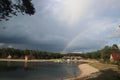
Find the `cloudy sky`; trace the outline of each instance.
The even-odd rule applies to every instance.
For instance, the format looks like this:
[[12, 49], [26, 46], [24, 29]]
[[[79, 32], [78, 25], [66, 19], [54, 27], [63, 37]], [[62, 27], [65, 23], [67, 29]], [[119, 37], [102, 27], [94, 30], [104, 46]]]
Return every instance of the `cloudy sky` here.
[[47, 51], [58, 52], [63, 52], [61, 53], [68, 52], [83, 52], [94, 51], [102, 48], [106, 45], [109, 45], [116, 44], [120, 45], [120, 26], [119, 28], [120, 22], [120, 0], [32, 0], [33, 3], [36, 9], [36, 13], [32, 16], [26, 15], [13, 16], [9, 21], [1, 21], [0, 24], [0, 47], [10, 47], [24, 49], [31, 49]]

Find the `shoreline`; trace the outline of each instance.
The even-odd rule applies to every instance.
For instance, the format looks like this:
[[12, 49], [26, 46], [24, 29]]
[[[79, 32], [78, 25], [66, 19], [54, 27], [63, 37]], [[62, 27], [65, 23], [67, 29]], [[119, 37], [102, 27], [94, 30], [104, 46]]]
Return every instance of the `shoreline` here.
[[40, 60], [36, 59], [29, 60], [21, 59], [0, 59], [0, 63], [2, 61], [7, 62], [5, 61], [16, 62], [53, 62], [57, 59], [51, 59], [47, 60], [43, 59]]
[[96, 62], [96, 61], [82, 60], [80, 60], [78, 61], [83, 63], [79, 65], [78, 66], [79, 70], [80, 68], [80, 75], [78, 75], [78, 76], [74, 78], [69, 78], [64, 80], [85, 80], [89, 78], [98, 77], [96, 76], [100, 75], [100, 70], [98, 70], [98, 69], [93, 67], [88, 64], [89, 61], [89, 63]]

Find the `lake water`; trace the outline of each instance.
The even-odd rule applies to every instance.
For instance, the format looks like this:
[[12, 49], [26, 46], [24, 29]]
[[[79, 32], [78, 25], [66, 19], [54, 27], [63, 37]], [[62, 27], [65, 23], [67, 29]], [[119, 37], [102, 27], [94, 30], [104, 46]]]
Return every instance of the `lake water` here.
[[78, 76], [80, 73], [79, 69], [78, 68], [78, 64], [80, 63], [58, 63], [50, 62], [32, 63], [15, 62], [0, 62], [0, 80], [64, 80], [64, 79]]

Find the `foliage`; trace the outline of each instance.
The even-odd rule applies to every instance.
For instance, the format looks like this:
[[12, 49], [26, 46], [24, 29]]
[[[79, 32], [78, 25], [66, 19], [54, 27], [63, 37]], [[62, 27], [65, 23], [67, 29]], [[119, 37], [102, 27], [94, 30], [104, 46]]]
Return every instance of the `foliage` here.
[[9, 54], [10, 56], [11, 54], [12, 58], [16, 59], [15, 58], [23, 59], [25, 55], [28, 55], [29, 57], [29, 59], [51, 59], [62, 58], [62, 55], [58, 53], [47, 52], [43, 51], [33, 50], [26, 50], [28, 49], [24, 50], [17, 49], [11, 48], [1, 48], [0, 51], [0, 58], [7, 58]]
[[33, 50], [26, 50], [28, 49], [24, 50], [17, 49], [11, 48], [1, 48], [0, 51], [0, 58], [7, 58], [8, 55], [11, 55], [13, 59], [14, 58], [24, 58], [25, 55], [28, 55], [30, 59], [53, 59], [62, 58], [64, 56], [80, 56], [87, 59], [87, 58], [96, 59], [101, 59], [105, 61], [108, 61], [110, 57], [111, 54], [114, 53], [120, 53], [120, 51], [116, 44], [113, 44], [113, 46], [106, 46], [102, 49], [97, 51], [80, 54], [76, 53], [71, 53], [65, 54], [55, 53], [43, 51]]
[[106, 46], [102, 49], [97, 51], [91, 52], [84, 54], [82, 54], [84, 58], [98, 59], [103, 59], [104, 61], [108, 61], [110, 59], [110, 55], [113, 53], [120, 53], [120, 51], [117, 45], [115, 44], [111, 45], [113, 46]]
[[99, 49], [98, 51], [86, 53], [82, 55], [84, 55], [84, 58], [88, 58], [95, 59], [99, 59], [101, 54], [100, 53]]
[[15, 16], [19, 15], [17, 14], [21, 12], [22, 14], [27, 13], [25, 14], [33, 15], [35, 12], [35, 7], [34, 9], [32, 2], [31, 4], [31, 0], [0, 0], [0, 21], [4, 20], [2, 19], [9, 20], [8, 18], [13, 16], [11, 15], [17, 15]]

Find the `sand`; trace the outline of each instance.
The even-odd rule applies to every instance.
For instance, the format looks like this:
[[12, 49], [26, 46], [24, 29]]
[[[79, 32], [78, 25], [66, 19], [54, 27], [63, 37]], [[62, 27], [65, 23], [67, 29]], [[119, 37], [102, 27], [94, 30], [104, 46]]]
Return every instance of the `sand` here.
[[76, 77], [78, 78], [91, 77], [93, 77], [90, 75], [95, 74], [96, 74], [100, 72], [99, 70], [93, 67], [88, 64], [81, 64], [80, 63], [79, 68], [81, 72], [80, 76]]
[[82, 63], [84, 64], [81, 64], [78, 66], [81, 72], [80, 71], [81, 74], [75, 78], [65, 79], [66, 80], [85, 80], [89, 78], [97, 77], [100, 73], [101, 72], [97, 69], [93, 67], [86, 63]]

